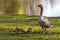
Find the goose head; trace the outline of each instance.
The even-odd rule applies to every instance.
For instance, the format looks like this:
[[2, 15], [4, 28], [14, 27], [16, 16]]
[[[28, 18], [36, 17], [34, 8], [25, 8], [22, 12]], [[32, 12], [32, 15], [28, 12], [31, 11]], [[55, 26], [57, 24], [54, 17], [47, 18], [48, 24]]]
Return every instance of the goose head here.
[[40, 5], [36, 5], [41, 8], [43, 7], [41, 3]]

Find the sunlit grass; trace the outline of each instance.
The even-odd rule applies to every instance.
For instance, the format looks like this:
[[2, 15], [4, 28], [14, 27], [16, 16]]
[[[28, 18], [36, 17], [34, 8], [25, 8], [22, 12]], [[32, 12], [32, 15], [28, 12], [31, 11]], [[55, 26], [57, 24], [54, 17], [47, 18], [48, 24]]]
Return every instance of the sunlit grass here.
[[[31, 16], [25, 15], [11, 14], [3, 14], [5, 15], [0, 15], [0, 40], [60, 40], [60, 18], [50, 18], [50, 19], [52, 22], [53, 28], [51, 28], [51, 34], [44, 34], [41, 32], [41, 28], [39, 24], [38, 23], [38, 16]], [[28, 28], [32, 28], [33, 30], [33, 32], [31, 33], [23, 33], [17, 32], [19, 33], [15, 32], [16, 30], [15, 31], [16, 26], [21, 27], [25, 28], [24, 27]]]

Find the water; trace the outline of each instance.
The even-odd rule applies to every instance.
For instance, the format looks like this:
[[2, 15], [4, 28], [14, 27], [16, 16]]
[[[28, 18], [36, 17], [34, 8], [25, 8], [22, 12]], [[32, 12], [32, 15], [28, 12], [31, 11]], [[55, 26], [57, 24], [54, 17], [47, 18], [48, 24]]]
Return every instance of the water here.
[[60, 0], [55, 0], [52, 10], [52, 16], [59, 16], [60, 18]]
[[42, 4], [44, 9], [43, 12], [43, 16], [54, 17], [60, 17], [60, 0], [54, 0], [53, 7], [51, 4], [50, 0], [41, 0], [41, 4]]

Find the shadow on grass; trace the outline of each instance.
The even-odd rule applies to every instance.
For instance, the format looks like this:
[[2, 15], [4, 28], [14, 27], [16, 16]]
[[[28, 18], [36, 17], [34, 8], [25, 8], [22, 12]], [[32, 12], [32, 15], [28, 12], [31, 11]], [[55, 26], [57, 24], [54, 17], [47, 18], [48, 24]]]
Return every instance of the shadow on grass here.
[[32, 34], [42, 34], [42, 32], [10, 32], [6, 35], [21, 35]]
[[60, 32], [51, 32], [51, 35], [57, 34], [55, 35], [60, 35]]
[[31, 33], [23, 32], [11, 32], [6, 35], [36, 35], [36, 34], [40, 35], [38, 34], [43, 35], [60, 35], [60, 32], [52, 32], [49, 34], [45, 34], [41, 32], [29, 32]]

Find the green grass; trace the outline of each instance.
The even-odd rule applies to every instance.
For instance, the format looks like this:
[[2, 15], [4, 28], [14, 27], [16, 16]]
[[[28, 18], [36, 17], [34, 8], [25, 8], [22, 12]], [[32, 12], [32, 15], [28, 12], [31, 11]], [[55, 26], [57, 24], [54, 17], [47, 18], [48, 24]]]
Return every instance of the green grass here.
[[[54, 18], [49, 18], [52, 22], [53, 28], [51, 28], [51, 34], [43, 34], [41, 31], [40, 25], [38, 23], [38, 16], [31, 16], [25, 15], [11, 14], [2, 14], [4, 15], [0, 15], [0, 40], [60, 40], [60, 17]], [[31, 33], [24, 33], [18, 32], [14, 32], [15, 30], [16, 25], [17, 26], [21, 27], [32, 28], [33, 30], [33, 32]]]

